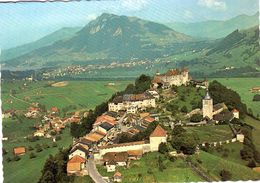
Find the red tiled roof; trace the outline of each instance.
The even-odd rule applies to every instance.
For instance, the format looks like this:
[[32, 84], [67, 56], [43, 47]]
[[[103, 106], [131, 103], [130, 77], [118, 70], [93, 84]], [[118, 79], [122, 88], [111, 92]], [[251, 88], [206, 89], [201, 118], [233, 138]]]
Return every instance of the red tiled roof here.
[[97, 117], [97, 118], [94, 124], [99, 124], [103, 122], [107, 122], [112, 125], [115, 125], [117, 123], [115, 118], [112, 117], [108, 115], [104, 115]]
[[118, 170], [114, 175], [114, 177], [121, 177], [122, 175]]
[[13, 149], [15, 155], [24, 154], [26, 151], [25, 147], [17, 147]]
[[155, 121], [155, 119], [151, 117], [147, 116], [149, 117], [145, 117], [144, 120], [147, 122], [151, 123]]
[[58, 112], [58, 111], [57, 107], [52, 107], [51, 110], [53, 112]]
[[68, 162], [69, 163], [85, 163], [86, 161], [86, 159], [78, 155], [76, 155], [72, 157]]
[[240, 112], [236, 109], [233, 109], [232, 112]]
[[157, 125], [157, 126], [150, 136], [151, 137], [166, 137], [167, 134], [165, 130], [159, 125]]

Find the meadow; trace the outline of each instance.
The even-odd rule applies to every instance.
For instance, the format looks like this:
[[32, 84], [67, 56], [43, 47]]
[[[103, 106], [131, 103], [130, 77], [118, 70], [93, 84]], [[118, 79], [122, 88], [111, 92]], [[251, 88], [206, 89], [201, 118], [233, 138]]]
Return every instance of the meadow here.
[[[2, 100], [4, 110], [10, 109], [23, 110], [30, 106], [32, 102], [37, 102], [46, 106], [47, 110], [52, 107], [56, 107], [59, 109], [73, 105], [77, 109], [84, 109], [88, 110], [93, 108], [97, 105], [109, 99], [112, 95], [118, 91], [122, 91], [131, 81], [68, 81], [66, 86], [52, 86], [50, 82], [46, 81], [33, 82], [17, 81], [12, 82], [4, 82], [2, 85]], [[107, 83], [114, 83], [114, 86], [108, 86]], [[15, 95], [10, 95], [11, 89], [16, 91], [12, 91]], [[26, 83], [26, 86], [23, 84]]]
[[199, 139], [201, 143], [210, 142], [215, 142], [229, 140], [234, 137], [233, 136], [232, 131], [228, 125], [207, 125], [207, 126], [189, 127], [185, 127], [185, 129], [189, 132], [193, 132], [198, 135]]
[[[121, 173], [123, 177], [123, 183], [142, 182], [186, 182], [195, 181], [193, 182], [204, 181], [199, 176], [192, 171], [182, 159], [177, 159], [176, 161], [172, 162], [168, 159], [164, 157], [159, 152], [155, 152], [151, 153], [147, 153], [139, 160], [135, 161], [131, 161], [129, 169], [122, 167], [116, 169]], [[106, 172], [106, 168], [101, 165], [97, 167], [102, 176], [113, 176], [114, 172], [110, 173]], [[158, 159], [160, 155], [163, 160], [163, 164], [165, 168], [162, 172], [158, 168]]]
[[247, 116], [245, 119], [245, 122], [250, 125], [253, 126], [252, 134], [253, 136], [253, 141], [256, 148], [260, 153], [260, 139], [259, 141], [260, 137], [260, 121], [258, 120], [256, 120], [251, 117]]
[[[124, 89], [131, 81], [67, 81], [65, 86], [51, 86], [51, 83], [47, 81], [34, 82], [22, 81], [16, 81], [12, 82], [2, 82], [2, 104], [4, 110], [11, 109], [19, 110], [20, 115], [19, 116], [20, 120], [15, 119], [3, 119], [3, 136], [8, 137], [8, 141], [3, 141], [3, 146], [7, 153], [3, 158], [4, 172], [4, 183], [12, 183], [29, 182], [33, 183], [38, 181], [44, 164], [49, 155], [54, 155], [59, 152], [59, 148], [67, 148], [72, 142], [72, 138], [69, 131], [69, 128], [66, 128], [61, 135], [61, 140], [57, 141], [57, 147], [52, 147], [52, 143], [51, 139], [41, 138], [34, 142], [29, 142], [25, 137], [32, 134], [35, 130], [33, 128], [34, 124], [38, 123], [39, 125], [41, 119], [27, 119], [22, 115], [33, 102], [37, 102], [45, 105], [47, 109], [55, 106], [59, 109], [72, 105], [75, 106], [74, 110], [87, 110], [92, 109], [97, 105], [107, 100], [115, 93]], [[8, 162], [7, 158], [13, 158], [13, 148], [19, 146], [24, 146], [28, 149], [29, 145], [35, 149], [24, 154], [19, 161], [14, 161]], [[40, 145], [47, 144], [49, 147], [40, 152], [36, 152], [35, 145], [40, 143]], [[29, 155], [32, 152], [37, 156], [34, 158], [30, 160]], [[106, 85], [111, 82], [115, 82], [115, 86], [108, 86]], [[74, 182], [82, 182], [82, 180], [77, 178]]]
[[253, 93], [249, 91], [252, 87], [260, 86], [260, 79], [258, 78], [217, 78], [213, 79], [218, 81], [227, 87], [235, 91], [241, 96], [242, 102], [244, 102], [247, 106], [247, 108], [251, 108], [253, 112], [254, 115], [257, 116], [257, 113], [260, 117], [260, 104], [259, 100], [258, 102], [253, 101], [253, 96], [257, 93]]
[[192, 158], [195, 163], [199, 159], [201, 163], [197, 163], [197, 167], [198, 166], [208, 174], [212, 177], [217, 180], [220, 180], [220, 171], [224, 169], [230, 171], [231, 175], [232, 173], [231, 179], [232, 181], [247, 180], [260, 180], [260, 174], [245, 166], [240, 164], [233, 161], [228, 160], [203, 151], [199, 151], [201, 152], [195, 156], [194, 154]]

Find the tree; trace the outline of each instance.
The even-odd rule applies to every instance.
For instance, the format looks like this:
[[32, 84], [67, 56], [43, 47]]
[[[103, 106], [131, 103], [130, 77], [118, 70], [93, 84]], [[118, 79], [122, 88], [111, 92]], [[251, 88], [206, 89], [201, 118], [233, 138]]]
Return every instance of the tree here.
[[28, 150], [31, 151], [35, 149], [31, 146], [28, 146]]
[[16, 154], [13, 158], [14, 161], [19, 161], [21, 158], [18, 156]]
[[40, 144], [36, 144], [35, 146], [36, 152], [41, 152], [43, 150]]
[[32, 151], [29, 155], [29, 158], [32, 159], [36, 157], [36, 156]]
[[256, 162], [252, 159], [248, 162], [247, 166], [251, 168], [257, 167], [256, 166]]
[[13, 160], [9, 157], [7, 157], [6, 160], [7, 162], [11, 162]]
[[191, 116], [190, 121], [193, 122], [198, 122], [202, 121], [203, 117], [201, 114], [195, 114]]
[[2, 154], [5, 155], [7, 154], [7, 152], [5, 148], [2, 148]]
[[186, 106], [184, 106], [181, 108], [181, 112], [186, 113], [188, 112], [188, 110]]
[[241, 158], [244, 160], [251, 160], [253, 158], [254, 154], [253, 150], [248, 146], [244, 145], [243, 149], [241, 150], [240, 151]]
[[199, 140], [198, 136], [194, 133], [189, 133], [185, 132], [178, 135], [173, 136], [172, 139], [172, 144], [173, 148], [175, 148], [178, 152], [178, 150], [183, 152], [185, 154], [194, 154], [196, 150], [196, 148], [198, 144]]
[[52, 183], [56, 182], [55, 179], [55, 178], [54, 174], [50, 171], [46, 171], [39, 182], [40, 183]]
[[232, 174], [228, 171], [224, 169], [220, 171], [221, 180], [224, 181], [230, 180], [232, 176]]
[[179, 135], [185, 132], [186, 132], [186, 130], [180, 126], [178, 126], [174, 127], [174, 129], [172, 131], [172, 135], [175, 136]]
[[163, 154], [167, 153], [169, 151], [168, 148], [167, 144], [165, 143], [160, 143], [159, 148], [159, 152]]
[[52, 147], [57, 147], [57, 143], [55, 142], [53, 142], [52, 145]]
[[121, 133], [118, 135], [118, 143], [121, 143], [132, 142], [132, 140], [131, 136], [127, 133], [123, 133], [125, 132]]
[[238, 93], [230, 89], [218, 82], [219, 81], [214, 80], [214, 81], [210, 83], [209, 87], [209, 91], [211, 96], [213, 99], [214, 104], [220, 103], [224, 102], [230, 110], [235, 108], [239, 110], [241, 118], [244, 118], [246, 113], [247, 113], [247, 108], [245, 104], [243, 102], [242, 104], [241, 98]]
[[159, 156], [158, 161], [158, 165], [159, 171], [162, 171], [167, 168], [165, 166], [164, 164], [161, 156]]

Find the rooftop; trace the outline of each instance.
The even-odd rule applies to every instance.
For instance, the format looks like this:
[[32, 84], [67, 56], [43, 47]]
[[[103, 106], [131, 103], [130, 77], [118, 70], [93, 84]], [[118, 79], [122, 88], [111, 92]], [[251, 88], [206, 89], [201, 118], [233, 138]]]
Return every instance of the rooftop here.
[[150, 136], [151, 137], [166, 137], [167, 134], [165, 130], [159, 125], [157, 125], [157, 126]]
[[145, 144], [145, 141], [137, 141], [135, 142], [123, 143], [111, 145], [103, 146], [100, 147], [100, 149], [107, 149], [115, 147], [129, 146], [136, 145], [140, 145]]

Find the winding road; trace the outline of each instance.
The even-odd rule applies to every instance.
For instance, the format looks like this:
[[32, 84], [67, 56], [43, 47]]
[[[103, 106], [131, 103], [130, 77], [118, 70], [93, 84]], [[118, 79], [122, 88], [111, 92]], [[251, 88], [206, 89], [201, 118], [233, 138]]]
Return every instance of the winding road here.
[[89, 158], [86, 166], [88, 170], [89, 175], [95, 183], [107, 183], [99, 173], [96, 168], [96, 167], [93, 157], [92, 157], [90, 158]]

